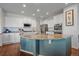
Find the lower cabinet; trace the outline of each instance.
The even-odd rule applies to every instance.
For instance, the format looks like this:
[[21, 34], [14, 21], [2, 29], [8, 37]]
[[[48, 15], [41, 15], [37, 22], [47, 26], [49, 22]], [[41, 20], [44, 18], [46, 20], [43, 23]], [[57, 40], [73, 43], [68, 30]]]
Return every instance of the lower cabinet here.
[[20, 37], [19, 33], [13, 33], [11, 34], [10, 35], [10, 39], [11, 43], [20, 43]]
[[2, 36], [2, 45], [6, 44], [19, 43], [20, 41], [20, 37], [19, 33], [4, 33]]
[[0, 35], [0, 46], [2, 46], [2, 35]]
[[2, 40], [2, 45], [6, 44], [10, 44], [10, 34], [3, 34], [2, 37], [3, 35]]
[[36, 47], [35, 40], [30, 40], [23, 38], [22, 37], [20, 41], [21, 47], [21, 49], [25, 51], [27, 51], [27, 54], [29, 52], [34, 55], [36, 55]]
[[40, 43], [40, 55], [45, 55], [50, 56], [54, 55], [52, 56], [64, 56], [68, 54], [66, 54], [66, 50], [67, 46], [66, 48], [66, 43], [64, 39], [59, 39], [61, 40], [51, 40], [51, 43], [49, 43], [49, 40], [41, 40]]

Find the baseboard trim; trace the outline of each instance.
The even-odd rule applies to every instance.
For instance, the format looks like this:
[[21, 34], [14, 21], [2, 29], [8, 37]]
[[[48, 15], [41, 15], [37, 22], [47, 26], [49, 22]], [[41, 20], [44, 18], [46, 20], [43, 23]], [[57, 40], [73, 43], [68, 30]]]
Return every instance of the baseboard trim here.
[[3, 46], [15, 44], [21, 44], [18, 42], [16, 43], [9, 43], [5, 44], [5, 43], [1, 45]]
[[26, 51], [22, 49], [20, 49], [20, 51], [30, 54], [34, 55], [32, 54], [34, 53], [27, 51]]

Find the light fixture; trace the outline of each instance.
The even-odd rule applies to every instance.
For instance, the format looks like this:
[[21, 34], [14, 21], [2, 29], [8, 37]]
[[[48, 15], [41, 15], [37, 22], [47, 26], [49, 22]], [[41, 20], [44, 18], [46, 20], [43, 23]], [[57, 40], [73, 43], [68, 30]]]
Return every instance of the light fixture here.
[[21, 11], [21, 13], [24, 13], [24, 11]]
[[35, 16], [35, 13], [31, 14], [34, 16]]
[[50, 13], [46, 12], [46, 16], [47, 15]]
[[41, 11], [39, 10], [41, 9], [37, 9], [37, 12]]
[[21, 5], [24, 7], [26, 7], [26, 4]]

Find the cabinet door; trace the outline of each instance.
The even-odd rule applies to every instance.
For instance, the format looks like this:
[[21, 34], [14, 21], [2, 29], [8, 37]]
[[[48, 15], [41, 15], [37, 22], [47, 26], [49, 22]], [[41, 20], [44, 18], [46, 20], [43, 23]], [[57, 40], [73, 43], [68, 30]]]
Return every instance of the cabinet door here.
[[3, 34], [3, 35], [2, 39], [3, 37], [2, 42], [4, 44], [10, 44], [10, 35], [8, 34]]
[[15, 43], [14, 37], [14, 33], [11, 33], [10, 36], [10, 41], [11, 43]]
[[2, 35], [0, 35], [0, 46], [2, 46]]
[[49, 40], [41, 40], [40, 43], [40, 55], [44, 55], [55, 56], [61, 56], [66, 55], [66, 43], [64, 39], [59, 39], [61, 40], [51, 40], [51, 43], [49, 43]]
[[31, 52], [34, 54], [36, 53], [36, 49], [35, 46], [36, 48], [35, 41], [36, 40], [31, 40], [26, 38], [22, 38], [22, 36], [20, 40], [21, 48], [21, 49], [26, 51]]
[[20, 37], [19, 33], [15, 33], [14, 36], [15, 43], [19, 43], [20, 41]]
[[26, 49], [27, 45], [25, 38], [22, 38], [21, 36], [20, 41], [21, 49], [24, 50], [28, 50]]
[[26, 40], [27, 46], [28, 47], [26, 47], [28, 51], [34, 53], [34, 55], [36, 51], [35, 46], [36, 48], [35, 41], [35, 40], [28, 39]]
[[11, 43], [16, 43], [20, 42], [20, 38], [19, 33], [11, 33], [10, 35], [10, 39]]

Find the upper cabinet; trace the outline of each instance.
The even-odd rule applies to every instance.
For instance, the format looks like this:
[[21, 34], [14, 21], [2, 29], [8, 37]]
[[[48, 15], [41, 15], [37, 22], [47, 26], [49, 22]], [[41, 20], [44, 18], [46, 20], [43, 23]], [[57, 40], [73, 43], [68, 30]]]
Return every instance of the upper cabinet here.
[[0, 7], [0, 32], [1, 34], [5, 23], [5, 17], [4, 12]]

